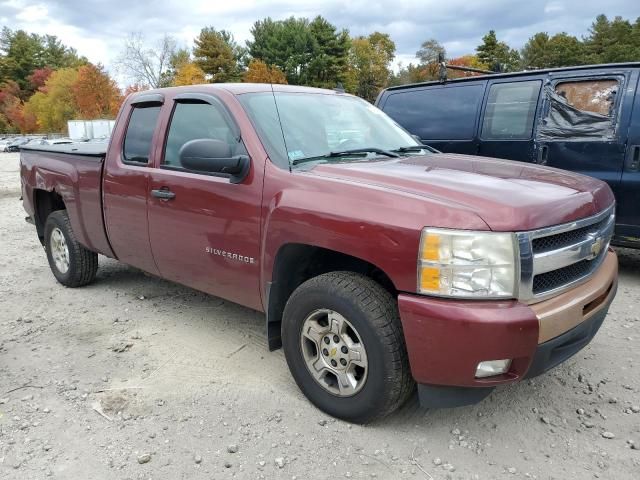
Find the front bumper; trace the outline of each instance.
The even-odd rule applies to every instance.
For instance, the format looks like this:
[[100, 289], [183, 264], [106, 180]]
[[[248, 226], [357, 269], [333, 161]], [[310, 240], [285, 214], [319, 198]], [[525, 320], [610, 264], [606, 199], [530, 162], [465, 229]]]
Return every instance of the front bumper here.
[[[540, 374], [568, 359], [591, 341], [602, 323], [617, 290], [617, 259], [614, 251], [609, 251], [603, 263], [590, 280], [575, 288], [548, 300], [530, 306], [517, 301], [467, 301], [402, 294], [397, 298], [413, 377], [419, 385], [418, 389], [422, 405], [439, 407], [473, 404], [488, 395], [495, 386], [510, 383]], [[486, 378], [474, 378], [478, 362], [512, 358], [510, 370], [502, 375]]]

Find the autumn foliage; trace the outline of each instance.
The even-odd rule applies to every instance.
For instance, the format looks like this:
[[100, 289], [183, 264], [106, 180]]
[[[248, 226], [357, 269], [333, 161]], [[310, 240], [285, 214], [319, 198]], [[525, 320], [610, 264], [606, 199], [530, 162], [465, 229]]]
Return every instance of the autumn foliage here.
[[254, 58], [249, 64], [247, 71], [243, 74], [243, 81], [251, 83], [263, 83], [284, 84], [288, 83], [285, 75], [281, 70], [274, 66], [269, 66], [264, 62]]
[[77, 80], [72, 87], [72, 91], [77, 112], [77, 118], [82, 119], [113, 118], [117, 113], [122, 100], [122, 96], [114, 80], [110, 78], [101, 65], [96, 66], [92, 64], [88, 64], [79, 68]]
[[193, 85], [206, 83], [205, 74], [201, 68], [193, 62], [186, 61], [180, 65], [175, 74], [173, 85], [178, 86]]

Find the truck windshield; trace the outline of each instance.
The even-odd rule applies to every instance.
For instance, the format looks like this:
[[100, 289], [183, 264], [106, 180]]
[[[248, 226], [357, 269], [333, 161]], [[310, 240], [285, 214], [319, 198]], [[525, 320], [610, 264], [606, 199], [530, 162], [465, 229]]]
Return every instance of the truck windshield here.
[[244, 94], [239, 97], [272, 161], [286, 168], [309, 161], [328, 162], [362, 160], [368, 158], [398, 156], [388, 153], [394, 151], [402, 154], [408, 146], [413, 154], [428, 153], [427, 149], [416, 148], [419, 144], [412, 136], [380, 110], [362, 99], [346, 95], [315, 93], [264, 92]]

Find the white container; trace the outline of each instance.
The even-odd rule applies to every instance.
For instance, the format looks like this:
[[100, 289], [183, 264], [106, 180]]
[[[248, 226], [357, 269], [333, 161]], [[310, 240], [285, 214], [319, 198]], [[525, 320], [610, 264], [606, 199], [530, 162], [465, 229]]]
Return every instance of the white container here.
[[90, 138], [100, 138], [109, 137], [112, 131], [116, 121], [110, 120], [101, 119], [99, 120], [91, 120], [92, 132], [93, 136]]
[[89, 139], [93, 138], [92, 134], [93, 135], [91, 122], [83, 120], [72, 120], [68, 122], [68, 130], [69, 138], [76, 140], [80, 140]]

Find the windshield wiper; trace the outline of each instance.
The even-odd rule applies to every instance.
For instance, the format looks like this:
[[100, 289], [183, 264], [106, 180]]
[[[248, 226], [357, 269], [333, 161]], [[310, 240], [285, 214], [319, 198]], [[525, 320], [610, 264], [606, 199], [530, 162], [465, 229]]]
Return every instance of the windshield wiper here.
[[392, 150], [392, 152], [406, 153], [410, 152], [414, 152], [422, 150], [426, 150], [432, 153], [441, 153], [436, 149], [428, 145], [420, 144], [422, 145], [416, 145], [401, 147]]
[[374, 153], [394, 158], [398, 158], [399, 154], [387, 150], [376, 148], [357, 148], [359, 149], [354, 149], [339, 151], [333, 151], [323, 155], [301, 158], [293, 160], [291, 165], [297, 165], [303, 163], [322, 159], [349, 156], [360, 156], [369, 153]]

